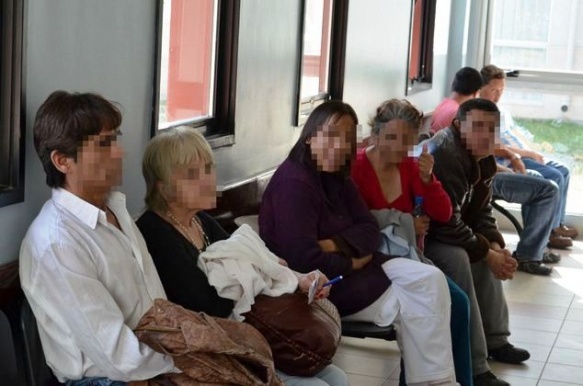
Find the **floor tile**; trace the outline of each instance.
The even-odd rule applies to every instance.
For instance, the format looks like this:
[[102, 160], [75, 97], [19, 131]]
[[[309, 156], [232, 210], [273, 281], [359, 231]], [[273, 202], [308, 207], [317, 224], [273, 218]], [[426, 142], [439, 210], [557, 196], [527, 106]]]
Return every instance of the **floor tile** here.
[[559, 333], [557, 340], [554, 347], [564, 348], [578, 350], [583, 350], [583, 336], [579, 335], [575, 335], [562, 333]]
[[583, 384], [583, 367], [578, 367], [555, 364], [548, 363], [545, 367], [541, 379], [549, 381], [566, 382], [568, 383]]
[[510, 338], [511, 343], [515, 343], [515, 345], [521, 348], [528, 350], [531, 355], [530, 360], [542, 362], [546, 362], [549, 356], [552, 349], [552, 345], [542, 345], [530, 343], [518, 342], [519, 343], [514, 342], [512, 335]]
[[530, 280], [527, 276], [522, 276], [525, 280], [509, 280], [504, 283], [504, 287], [505, 293], [509, 293], [512, 294], [516, 292], [538, 293], [569, 296], [574, 295], [574, 291], [566, 287], [561, 286], [558, 282], [562, 282], [562, 278], [555, 281], [539, 281]]
[[[530, 360], [521, 365], [511, 365], [490, 361], [492, 371], [500, 378], [509, 382], [514, 386], [583, 386], [583, 241], [576, 241], [571, 251], [560, 251], [563, 261], [554, 265], [555, 271], [552, 276], [546, 277], [517, 273], [514, 279], [503, 283], [509, 306], [511, 332], [510, 342], [519, 347], [527, 349], [531, 354]], [[333, 362], [346, 371], [353, 386], [398, 386], [400, 353], [396, 343], [373, 339], [343, 338]], [[518, 240], [515, 234], [503, 235], [513, 250]]]
[[512, 332], [516, 328], [526, 329], [531, 330], [548, 332], [552, 332], [556, 333], [559, 332], [563, 324], [563, 321], [556, 319], [549, 319], [541, 318], [519, 315], [510, 315], [510, 327]]
[[387, 341], [379, 339], [369, 339], [371, 338], [364, 339], [343, 337], [340, 345], [338, 349], [338, 353], [345, 353], [368, 357], [374, 357], [400, 360], [400, 353], [396, 341]]
[[563, 320], [565, 317], [569, 309], [566, 307], [560, 307], [541, 305], [520, 302], [508, 301], [508, 304], [511, 315], [519, 315], [536, 317], [541, 318], [556, 319]]
[[550, 356], [548, 360], [548, 363], [560, 364], [564, 365], [577, 366], [583, 366], [583, 350], [575, 350], [555, 347], [552, 351]]
[[571, 305], [571, 308], [579, 309], [583, 309], [583, 297], [581, 297], [577, 296], [573, 301]]
[[577, 335], [583, 335], [583, 322], [577, 322], [569, 320], [566, 320], [563, 325], [560, 331], [563, 333]]
[[391, 374], [389, 377], [389, 379], [394, 380], [399, 380], [400, 376], [401, 368], [399, 365]]
[[521, 342], [552, 346], [554, 344], [558, 334], [554, 332], [534, 331], [525, 329], [515, 328], [511, 331], [512, 335], [511, 336], [512, 342], [516, 343]]
[[374, 377], [355, 374], [348, 373], [349, 382], [351, 386], [381, 386], [385, 380], [384, 378], [378, 378]]
[[505, 375], [501, 375], [497, 378], [499, 378], [508, 382], [513, 386], [537, 386], [538, 379], [515, 376]]
[[561, 260], [560, 267], [562, 268], [583, 269], [583, 257], [579, 254], [571, 254], [567, 257], [565, 257]]
[[566, 320], [572, 321], [579, 322], [583, 321], [583, 309], [579, 309], [573, 308], [571, 309], [570, 309], [566, 317]]
[[368, 376], [387, 379], [394, 370], [396, 368], [400, 365], [400, 360], [378, 358], [374, 357], [366, 357], [342, 353], [337, 353], [333, 360], [334, 363], [348, 373]]
[[539, 381], [537, 385], [538, 386], [566, 386], [583, 385], [583, 383], [567, 383], [554, 381], [540, 380]]
[[[399, 381], [397, 380], [392, 379], [388, 379], [381, 385], [384, 386], [399, 386]], [[356, 384], [352, 385], [355, 386], [359, 386]]]
[[491, 368], [494, 373], [498, 376], [504, 377], [505, 375], [514, 376], [537, 379], [539, 378], [542, 372], [546, 362], [541, 362], [530, 360], [520, 365], [513, 365], [492, 361], [490, 363]]
[[547, 293], [535, 292], [532, 293], [526, 292], [515, 294], [507, 294], [507, 301], [519, 302], [531, 304], [551, 306], [559, 307], [563, 307], [568, 308], [571, 304], [574, 296], [573, 294], [565, 295], [545, 294]]

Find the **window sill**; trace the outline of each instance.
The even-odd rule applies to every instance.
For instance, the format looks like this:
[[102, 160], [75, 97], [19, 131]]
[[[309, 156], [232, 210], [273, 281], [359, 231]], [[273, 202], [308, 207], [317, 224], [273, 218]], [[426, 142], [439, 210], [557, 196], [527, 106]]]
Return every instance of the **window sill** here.
[[24, 201], [24, 189], [21, 187], [17, 188], [13, 188], [2, 191], [0, 191], [0, 208], [3, 207], [22, 202]]
[[416, 82], [416, 83], [408, 87], [406, 91], [406, 95], [408, 96], [422, 92], [427, 91], [432, 89], [432, 83], [418, 82]]
[[224, 147], [231, 146], [235, 144], [235, 139], [233, 134], [229, 134], [229, 135], [218, 136], [214, 137], [210, 137], [206, 138], [207, 141], [212, 149], [214, 149]]

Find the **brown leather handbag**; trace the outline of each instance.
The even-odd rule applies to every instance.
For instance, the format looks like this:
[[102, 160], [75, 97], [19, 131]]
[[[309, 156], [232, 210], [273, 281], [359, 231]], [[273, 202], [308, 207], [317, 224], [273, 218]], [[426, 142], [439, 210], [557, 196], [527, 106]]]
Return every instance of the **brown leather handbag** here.
[[341, 326], [340, 317], [336, 308], [329, 300], [325, 299], [308, 303], [307, 296], [301, 292], [274, 297], [262, 295], [257, 296], [251, 310], [243, 315], [246, 321], [262, 333], [271, 347], [275, 366], [279, 370], [289, 375], [302, 376], [313, 376], [330, 364], [339, 344], [341, 336]]

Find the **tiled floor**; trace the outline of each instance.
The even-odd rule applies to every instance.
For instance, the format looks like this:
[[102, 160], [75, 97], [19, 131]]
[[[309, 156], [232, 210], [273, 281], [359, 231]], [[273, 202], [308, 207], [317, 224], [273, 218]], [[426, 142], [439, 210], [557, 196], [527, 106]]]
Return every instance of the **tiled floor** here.
[[[522, 365], [508, 365], [495, 362], [491, 362], [492, 369], [499, 377], [508, 381], [514, 386], [554, 386], [583, 385], [583, 241], [575, 241], [574, 246], [570, 251], [560, 251], [563, 260], [554, 266], [555, 270], [551, 277], [541, 277], [518, 272], [513, 280], [505, 282], [505, 290], [510, 310], [511, 342], [530, 351], [531, 359]], [[334, 362], [347, 372], [353, 386], [381, 386], [398, 385], [399, 367], [399, 352], [396, 343], [372, 339], [343, 338]], [[517, 236], [512, 234], [504, 234], [511, 251], [518, 240]]]

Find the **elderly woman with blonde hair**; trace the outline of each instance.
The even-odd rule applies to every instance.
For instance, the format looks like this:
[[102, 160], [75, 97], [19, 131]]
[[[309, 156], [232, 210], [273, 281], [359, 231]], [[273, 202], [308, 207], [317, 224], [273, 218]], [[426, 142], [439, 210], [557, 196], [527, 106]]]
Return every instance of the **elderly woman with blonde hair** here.
[[[167, 131], [153, 138], [147, 146], [143, 160], [143, 173], [147, 187], [145, 200], [147, 208], [138, 220], [137, 224], [145, 239], [169, 300], [191, 310], [219, 317], [230, 317], [234, 307], [233, 300], [222, 298], [218, 295], [216, 288], [211, 285], [208, 278], [198, 265], [199, 255], [212, 243], [230, 238], [225, 230], [205, 211], [216, 206], [216, 179], [213, 153], [208, 143], [197, 130], [187, 127], [178, 127]], [[341, 386], [349, 384], [346, 375], [338, 366], [330, 365], [312, 378], [291, 376], [278, 371], [278, 376], [288, 385], [324, 386], [329, 385]], [[312, 276], [307, 280], [299, 279], [300, 291], [307, 292]], [[317, 297], [327, 296], [329, 290], [320, 288]]]

